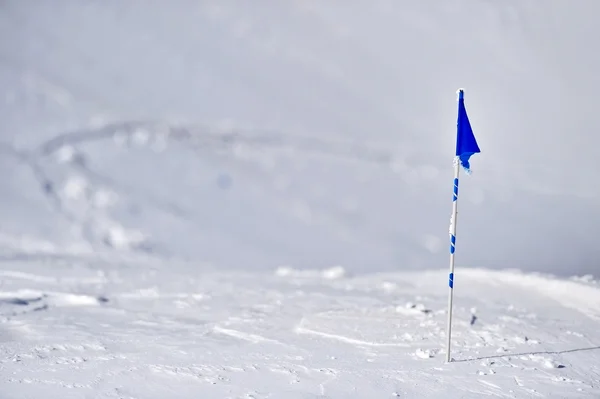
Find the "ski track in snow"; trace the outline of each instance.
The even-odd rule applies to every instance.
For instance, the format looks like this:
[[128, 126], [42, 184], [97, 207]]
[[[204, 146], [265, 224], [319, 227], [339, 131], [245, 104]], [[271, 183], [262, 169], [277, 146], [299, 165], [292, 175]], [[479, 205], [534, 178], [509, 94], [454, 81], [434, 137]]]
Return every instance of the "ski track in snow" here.
[[[152, 268], [133, 263], [117, 269], [110, 265], [94, 264], [48, 264], [43, 270], [35, 262], [23, 262], [19, 270], [2, 270], [0, 292], [1, 385], [14, 395], [42, 389], [53, 397], [66, 395], [104, 397], [160, 397], [176, 391], [178, 397], [347, 397], [445, 397], [448, 387], [465, 397], [489, 396], [503, 398], [536, 397], [586, 397], [597, 394], [600, 384], [600, 336], [588, 321], [592, 315], [573, 307], [580, 301], [600, 299], [600, 288], [582, 283], [503, 271], [462, 270], [456, 300], [452, 364], [443, 363], [446, 297], [437, 280], [443, 281], [445, 272], [345, 276], [339, 269], [334, 279], [329, 270], [278, 270], [270, 274], [241, 274], [196, 269], [196, 277], [188, 272], [195, 265], [177, 264]], [[544, 293], [529, 287], [533, 282], [560, 290], [565, 307], [549, 306]], [[503, 281], [504, 293], [494, 292], [492, 281]], [[165, 285], [160, 283], [167, 273], [170, 277]], [[571, 317], [556, 318], [563, 311]], [[427, 387], [418, 383], [427, 379]]]
[[[120, 202], [132, 209], [149, 206], [174, 218], [187, 222], [192, 213], [166, 198], [120, 183], [117, 177], [110, 177], [97, 172], [89, 163], [86, 154], [90, 145], [108, 145], [111, 150], [125, 147], [133, 150], [143, 148], [157, 152], [165, 151], [174, 146], [183, 146], [197, 153], [196, 157], [226, 158], [233, 161], [229, 169], [247, 172], [261, 173], [261, 164], [273, 154], [294, 158], [294, 154], [302, 154], [302, 158], [319, 157], [330, 162], [341, 162], [360, 163], [408, 174], [419, 172], [409, 170], [404, 159], [407, 154], [392, 153], [381, 144], [372, 143], [368, 146], [344, 139], [283, 136], [275, 132], [254, 131], [245, 129], [169, 124], [145, 121], [117, 122], [57, 135], [32, 149], [18, 150], [5, 143], [1, 148], [31, 169], [39, 183], [39, 187], [55, 210], [78, 231], [85, 242], [93, 251], [126, 250], [165, 256], [171, 256], [166, 243], [153, 242], [148, 233], [134, 226], [125, 226], [112, 215], [112, 208]], [[299, 218], [320, 217], [322, 221], [336, 227], [336, 214], [339, 210], [332, 209], [320, 213], [316, 207], [311, 208], [296, 199], [286, 199], [282, 197], [277, 204], [288, 214], [297, 214]]]

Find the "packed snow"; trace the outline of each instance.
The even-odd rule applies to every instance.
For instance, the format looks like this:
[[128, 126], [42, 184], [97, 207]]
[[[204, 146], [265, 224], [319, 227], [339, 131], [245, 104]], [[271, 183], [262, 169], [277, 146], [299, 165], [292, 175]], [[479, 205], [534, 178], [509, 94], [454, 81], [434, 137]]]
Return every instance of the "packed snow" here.
[[17, 260], [1, 271], [0, 317], [2, 321], [2, 398], [199, 398], [362, 398], [535, 397], [578, 398], [597, 397], [600, 387], [600, 350], [597, 325], [600, 320], [600, 287], [596, 281], [574, 281], [518, 272], [462, 269], [457, 284], [452, 363], [444, 363], [446, 308], [443, 271], [373, 273], [354, 277], [338, 267], [323, 270], [282, 267], [272, 272], [226, 271], [206, 265], [143, 261], [73, 259]]
[[[598, 119], [594, 105], [599, 89], [598, 2], [456, 0], [437, 3], [378, 0], [368, 3], [276, 2], [267, 4], [235, 2], [29, 2], [10, 0], [0, 4], [0, 260], [0, 398], [482, 398], [600, 398], [600, 285], [598, 278], [600, 208]], [[464, 87], [467, 110], [482, 152], [472, 157], [473, 175], [461, 177], [451, 362], [445, 363], [448, 239], [456, 117], [456, 88]]]

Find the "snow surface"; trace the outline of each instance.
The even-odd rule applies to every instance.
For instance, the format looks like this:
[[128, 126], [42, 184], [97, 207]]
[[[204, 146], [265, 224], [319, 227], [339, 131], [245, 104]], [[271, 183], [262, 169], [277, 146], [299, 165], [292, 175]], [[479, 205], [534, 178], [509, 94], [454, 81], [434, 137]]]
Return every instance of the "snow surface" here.
[[452, 363], [444, 363], [446, 304], [443, 271], [382, 273], [353, 276], [339, 268], [304, 270], [282, 267], [273, 272], [225, 271], [195, 264], [50, 259], [52, 260], [15, 262], [1, 270], [0, 318], [2, 322], [1, 373], [2, 398], [281, 398], [418, 398], [537, 397], [580, 398], [597, 397], [600, 390], [600, 349], [597, 325], [600, 321], [600, 287], [597, 281], [574, 281], [518, 272], [462, 269], [457, 284]]
[[[0, 2], [0, 276], [0, 398], [204, 398], [555, 397], [600, 397], [600, 287], [595, 279], [600, 251], [596, 238], [600, 217], [598, 118], [594, 106], [600, 84], [596, 1], [484, 1], [332, 3], [309, 1], [267, 2], [162, 2], [74, 1], [28, 2], [15, 0]], [[459, 205], [453, 363], [444, 364], [448, 232], [457, 87], [465, 87], [466, 106], [482, 152], [472, 158], [473, 175], [462, 178]]]

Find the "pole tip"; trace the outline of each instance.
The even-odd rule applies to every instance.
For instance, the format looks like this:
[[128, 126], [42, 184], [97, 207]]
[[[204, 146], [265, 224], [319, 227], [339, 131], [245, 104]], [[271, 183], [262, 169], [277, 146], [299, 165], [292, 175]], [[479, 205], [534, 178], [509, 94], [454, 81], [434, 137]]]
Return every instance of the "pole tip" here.
[[464, 100], [464, 89], [461, 88], [457, 90], [458, 101], [459, 100]]

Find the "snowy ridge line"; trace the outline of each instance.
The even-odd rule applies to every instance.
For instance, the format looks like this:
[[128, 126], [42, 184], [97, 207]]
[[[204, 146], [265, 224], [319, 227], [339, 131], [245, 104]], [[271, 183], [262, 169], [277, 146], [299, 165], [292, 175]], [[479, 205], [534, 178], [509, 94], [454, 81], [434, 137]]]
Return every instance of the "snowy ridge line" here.
[[79, 129], [65, 133], [61, 133], [50, 139], [38, 145], [36, 152], [39, 155], [48, 155], [56, 151], [65, 145], [73, 145], [109, 139], [113, 138], [116, 133], [120, 133], [131, 134], [135, 133], [136, 129], [156, 127], [156, 123], [140, 121], [126, 121], [124, 122], [117, 122], [106, 124], [102, 126]]
[[81, 129], [61, 134], [38, 145], [36, 155], [49, 155], [66, 145], [73, 145], [111, 139], [118, 135], [132, 136], [142, 131], [149, 136], [162, 135], [175, 141], [188, 141], [200, 147], [208, 145], [217, 148], [232, 150], [237, 146], [243, 145], [275, 150], [284, 150], [288, 149], [297, 150], [314, 154], [388, 166], [395, 160], [392, 153], [385, 149], [385, 142], [379, 146], [370, 146], [360, 142], [341, 139], [326, 139], [319, 137], [284, 135], [275, 131], [270, 132], [262, 129], [247, 129], [211, 127], [207, 125], [190, 125], [152, 121], [126, 121], [110, 123], [97, 128]]
[[555, 278], [557, 277], [535, 273], [525, 273], [520, 271], [510, 270], [501, 271], [475, 268], [471, 269], [467, 269], [460, 270], [461, 278], [468, 278], [489, 281], [492, 277], [498, 284], [509, 284], [531, 290], [552, 300], [558, 301], [565, 307], [578, 311], [595, 320], [600, 320], [600, 288], [577, 281]]

